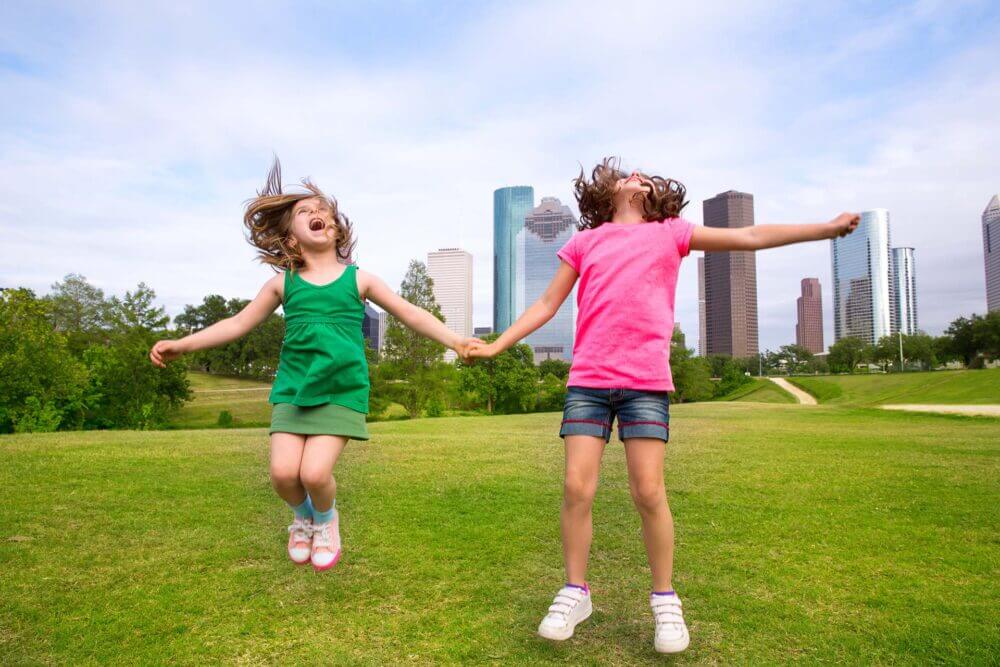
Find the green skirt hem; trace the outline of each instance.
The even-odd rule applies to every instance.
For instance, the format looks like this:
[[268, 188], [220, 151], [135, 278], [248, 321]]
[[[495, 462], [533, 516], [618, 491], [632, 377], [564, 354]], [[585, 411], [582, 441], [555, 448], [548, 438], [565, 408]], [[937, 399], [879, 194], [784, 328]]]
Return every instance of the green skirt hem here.
[[317, 406], [303, 407], [287, 403], [275, 403], [272, 408], [272, 413], [269, 433], [280, 432], [303, 435], [335, 435], [357, 440], [369, 440], [369, 435], [364, 413], [340, 405], [329, 403]]

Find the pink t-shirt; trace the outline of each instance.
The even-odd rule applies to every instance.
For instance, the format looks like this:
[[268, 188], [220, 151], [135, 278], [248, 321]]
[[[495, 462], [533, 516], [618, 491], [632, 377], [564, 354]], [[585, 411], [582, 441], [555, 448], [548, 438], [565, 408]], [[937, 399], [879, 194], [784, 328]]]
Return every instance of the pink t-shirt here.
[[578, 315], [572, 363], [567, 384], [573, 386], [660, 391], [674, 390], [669, 361], [671, 340], [674, 324], [675, 293], [681, 259], [688, 255], [694, 225], [681, 217], [662, 221], [627, 225], [608, 223], [575, 234], [556, 254], [580, 275], [577, 290]]

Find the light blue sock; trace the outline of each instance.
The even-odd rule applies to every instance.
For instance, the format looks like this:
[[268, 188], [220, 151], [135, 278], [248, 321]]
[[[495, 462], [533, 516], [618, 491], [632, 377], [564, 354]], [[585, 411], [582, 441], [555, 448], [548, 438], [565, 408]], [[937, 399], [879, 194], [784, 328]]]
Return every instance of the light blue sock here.
[[315, 511], [312, 504], [311, 499], [307, 493], [305, 500], [300, 505], [296, 506], [290, 504], [291, 508], [292, 508], [296, 518], [303, 519], [310, 518]]
[[326, 511], [320, 511], [314, 508], [312, 510], [313, 521], [315, 524], [328, 523], [333, 519], [336, 507], [336, 499], [334, 499], [330, 509]]

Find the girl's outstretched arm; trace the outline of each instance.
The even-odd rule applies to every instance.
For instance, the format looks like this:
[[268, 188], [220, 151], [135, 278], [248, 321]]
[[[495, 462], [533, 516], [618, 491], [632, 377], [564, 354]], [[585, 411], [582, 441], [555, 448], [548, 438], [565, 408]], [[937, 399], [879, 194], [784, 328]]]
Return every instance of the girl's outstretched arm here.
[[450, 330], [431, 313], [409, 302], [398, 295], [383, 281], [375, 275], [358, 269], [358, 286], [361, 297], [370, 299], [411, 329], [454, 350], [464, 359], [468, 353], [468, 348], [472, 342], [484, 342], [473, 338], [464, 339], [456, 333]]
[[857, 213], [843, 213], [827, 223], [775, 225], [760, 225], [733, 229], [696, 226], [691, 237], [690, 247], [694, 250], [711, 251], [726, 251], [757, 250], [787, 245], [800, 242], [828, 239], [844, 236], [853, 232], [859, 223], [860, 217]]
[[165, 363], [187, 353], [219, 346], [240, 338], [265, 320], [281, 304], [284, 276], [280, 274], [270, 279], [262, 288], [256, 297], [238, 314], [220, 321], [202, 330], [178, 340], [160, 340], [151, 348], [150, 357], [153, 364], [161, 368], [165, 367]]
[[577, 273], [566, 261], [560, 261], [559, 268], [543, 295], [533, 304], [496, 340], [491, 343], [473, 347], [469, 356], [490, 358], [504, 351], [548, 322], [556, 313], [571, 291], [578, 277]]

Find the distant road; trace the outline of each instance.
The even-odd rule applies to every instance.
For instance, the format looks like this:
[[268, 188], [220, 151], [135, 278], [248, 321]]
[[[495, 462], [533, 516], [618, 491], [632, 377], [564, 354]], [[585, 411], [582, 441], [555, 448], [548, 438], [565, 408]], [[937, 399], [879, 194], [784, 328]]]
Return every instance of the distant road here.
[[1000, 417], [1000, 405], [956, 405], [934, 404], [896, 404], [894, 405], [882, 405], [882, 409], [895, 410], [957, 414], [975, 416], [989, 416]]
[[794, 396], [797, 400], [799, 404], [808, 405], [817, 405], [816, 399], [810, 394], [790, 383], [783, 378], [773, 377], [768, 378], [781, 388]]

